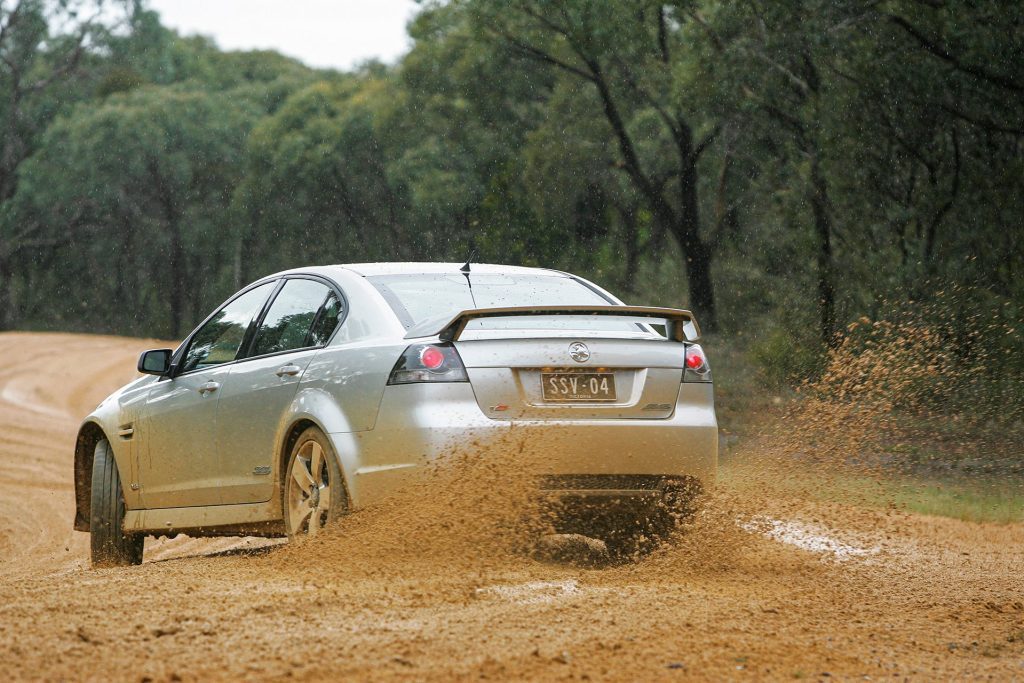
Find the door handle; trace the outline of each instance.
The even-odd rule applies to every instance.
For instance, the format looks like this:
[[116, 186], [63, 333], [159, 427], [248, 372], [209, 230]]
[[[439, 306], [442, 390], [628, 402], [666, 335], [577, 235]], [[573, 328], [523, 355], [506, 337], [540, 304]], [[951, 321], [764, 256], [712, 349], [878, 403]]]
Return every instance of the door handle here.
[[299, 374], [302, 369], [298, 366], [293, 364], [289, 364], [281, 367], [277, 370], [275, 374], [282, 379], [287, 376], [295, 376]]
[[198, 392], [204, 396], [215, 391], [221, 386], [218, 382], [210, 381], [205, 384], [198, 387]]

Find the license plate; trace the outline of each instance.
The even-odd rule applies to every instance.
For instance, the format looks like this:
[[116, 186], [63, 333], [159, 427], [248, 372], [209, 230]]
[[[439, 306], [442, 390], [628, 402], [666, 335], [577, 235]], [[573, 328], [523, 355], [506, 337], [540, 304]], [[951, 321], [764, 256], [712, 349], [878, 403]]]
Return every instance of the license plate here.
[[541, 373], [542, 388], [544, 401], [551, 402], [587, 402], [616, 401], [614, 373], [592, 373], [574, 372], [572, 373]]

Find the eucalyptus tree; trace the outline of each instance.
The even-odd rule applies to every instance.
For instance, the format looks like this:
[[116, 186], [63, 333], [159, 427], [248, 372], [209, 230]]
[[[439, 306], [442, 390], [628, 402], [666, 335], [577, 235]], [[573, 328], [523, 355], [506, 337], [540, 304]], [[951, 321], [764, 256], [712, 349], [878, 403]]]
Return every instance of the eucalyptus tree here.
[[301, 262], [396, 258], [409, 258], [412, 251], [405, 220], [406, 200], [403, 188], [391, 175], [387, 164], [394, 156], [387, 146], [391, 135], [382, 114], [396, 92], [388, 77], [345, 77], [317, 82], [291, 95], [273, 115], [260, 121], [247, 144], [245, 178], [235, 194], [235, 210], [244, 231], [243, 240], [248, 269], [270, 270]]
[[[56, 273], [36, 272], [35, 279], [68, 305], [67, 315], [130, 329], [145, 329], [176, 337], [231, 287], [230, 275], [238, 238], [228, 218], [231, 195], [240, 177], [245, 139], [260, 111], [241, 99], [175, 87], [144, 87], [94, 103], [80, 105], [49, 127], [36, 154], [24, 165], [12, 212], [22, 223], [38, 225], [44, 234], [66, 233], [70, 243], [57, 251], [62, 268]], [[87, 299], [75, 283], [83, 279], [91, 283]]]
[[111, 28], [125, 22], [126, 4], [101, 0], [17, 0], [0, 4], [0, 330], [13, 323], [11, 306], [12, 276], [16, 260], [27, 249], [53, 243], [53, 236], [40, 236], [34, 224], [17, 223], [10, 221], [8, 204], [17, 189], [19, 167], [30, 156], [47, 125], [66, 103], [87, 96], [88, 86], [82, 88], [84, 71], [109, 37]]
[[700, 161], [721, 130], [721, 122], [708, 115], [708, 108], [694, 96], [687, 73], [694, 65], [694, 40], [700, 40], [693, 2], [666, 3], [647, 0], [625, 3], [584, 0], [557, 2], [545, 0], [461, 0], [452, 4], [467, 11], [480, 35], [505, 45], [523, 59], [544, 65], [568, 81], [583, 83], [592, 89], [594, 111], [604, 119], [606, 135], [618, 152], [613, 161], [651, 213], [656, 228], [675, 239], [683, 255], [691, 303], [707, 329], [716, 328], [716, 310], [711, 268], [715, 241], [702, 218], [699, 194], [703, 169]]
[[[917, 297], [944, 287], [943, 280], [975, 284], [1007, 298], [1023, 292], [1014, 265], [1024, 259], [1024, 74], [1024, 16], [1017, 4], [996, 2], [961, 3], [951, 0], [923, 3], [903, 0], [880, 4], [875, 11], [875, 23], [865, 26], [864, 35], [883, 49], [859, 52], [857, 64], [844, 75], [862, 95], [863, 106], [851, 112], [867, 154], [867, 167], [873, 169], [879, 191], [889, 209], [886, 219], [898, 249], [901, 280]], [[873, 139], [883, 142], [875, 148], [864, 143]]]

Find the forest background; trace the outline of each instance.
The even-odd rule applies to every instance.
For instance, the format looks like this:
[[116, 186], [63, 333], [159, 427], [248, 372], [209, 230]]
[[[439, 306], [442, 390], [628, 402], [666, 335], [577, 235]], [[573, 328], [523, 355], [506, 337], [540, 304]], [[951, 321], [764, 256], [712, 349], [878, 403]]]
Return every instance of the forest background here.
[[770, 385], [795, 385], [819, 375], [858, 324], [912, 320], [935, 332], [972, 388], [969, 398], [987, 418], [1021, 397], [1024, 284], [1024, 14], [1015, 2], [940, 0], [834, 1], [465, 0], [425, 1], [408, 27], [413, 47], [394, 65], [369, 62], [350, 72], [313, 69], [273, 51], [227, 52], [207, 38], [177, 35], [143, 1], [18, 0], [0, 4], [0, 329], [53, 329], [179, 338], [241, 285], [271, 272], [299, 265], [386, 260], [486, 261], [558, 268], [592, 278], [632, 303], [690, 307], [712, 339], [721, 339]]

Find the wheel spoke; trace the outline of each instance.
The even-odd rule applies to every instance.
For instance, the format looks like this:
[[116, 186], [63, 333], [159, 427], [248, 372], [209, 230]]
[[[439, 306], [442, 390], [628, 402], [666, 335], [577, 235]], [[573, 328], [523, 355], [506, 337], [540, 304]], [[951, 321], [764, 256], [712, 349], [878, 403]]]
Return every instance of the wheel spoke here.
[[309, 505], [310, 500], [305, 498], [299, 501], [293, 500], [290, 505], [290, 514], [289, 516], [292, 527], [292, 533], [299, 533], [302, 529], [303, 524], [307, 518], [311, 520], [314, 515], [314, 509]]
[[319, 496], [319, 501], [318, 512], [327, 512], [330, 508], [331, 487], [329, 483], [328, 484], [320, 487]]
[[320, 528], [321, 516], [319, 507], [315, 508], [311, 508], [311, 514], [309, 518], [308, 529], [308, 536], [316, 536]]
[[314, 484], [314, 478], [311, 472], [311, 468], [309, 463], [301, 457], [297, 457], [292, 469], [292, 478], [305, 495], [309, 495]]
[[318, 485], [321, 483], [321, 473], [324, 463], [324, 452], [320, 445], [314, 441], [312, 444], [310, 459], [309, 470], [313, 482]]

